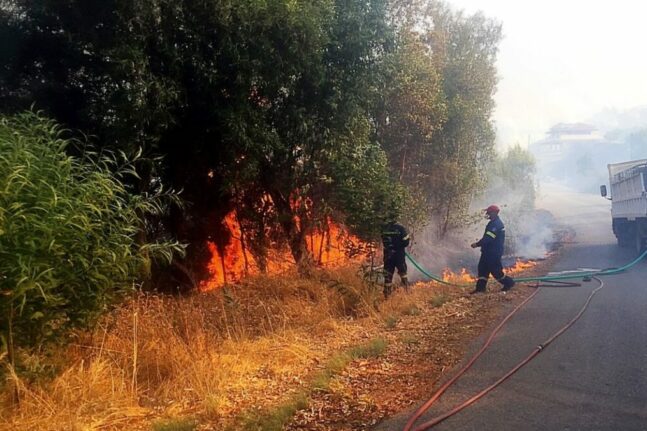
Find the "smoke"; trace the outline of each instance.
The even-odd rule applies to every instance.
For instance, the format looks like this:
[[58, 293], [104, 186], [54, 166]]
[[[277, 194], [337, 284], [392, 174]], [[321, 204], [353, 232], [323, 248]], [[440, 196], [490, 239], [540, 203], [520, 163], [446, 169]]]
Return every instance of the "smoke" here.
[[514, 229], [507, 229], [510, 233], [510, 247], [512, 254], [522, 259], [530, 259], [534, 260], [544, 258], [555, 247], [556, 237], [555, 239], [556, 229], [554, 218], [548, 211], [537, 210], [530, 213], [522, 214], [518, 213], [513, 223]]
[[548, 210], [538, 209], [535, 206], [539, 187], [533, 176], [529, 175], [525, 180], [515, 184], [503, 184], [500, 178], [491, 179], [491, 184], [477, 203], [484, 207], [490, 204], [497, 204], [501, 209], [500, 216], [506, 227], [506, 241], [504, 255], [509, 258], [518, 258], [524, 260], [535, 260], [543, 258], [555, 248], [557, 228], [555, 218]]
[[539, 177], [545, 182], [561, 184], [577, 191], [597, 194], [599, 185], [607, 183], [607, 164], [618, 163], [647, 156], [647, 131], [644, 126], [647, 119], [647, 106], [621, 112], [610, 110], [602, 112], [593, 117], [590, 123], [559, 123], [546, 132], [546, 136], [542, 139], [532, 143], [529, 148], [536, 158]]
[[[479, 250], [470, 248], [470, 244], [481, 237], [477, 232], [479, 228], [475, 225], [469, 225], [462, 229], [453, 231], [441, 238], [437, 232], [435, 220], [432, 219], [426, 227], [419, 232], [413, 231], [414, 240], [411, 248], [411, 252], [422, 266], [433, 273], [439, 275], [446, 269], [456, 272], [465, 267], [470, 272], [476, 273], [476, 267], [479, 256]], [[412, 272], [414, 281], [418, 272]]]
[[[506, 242], [503, 263], [512, 265], [517, 259], [528, 260], [535, 260], [543, 258], [554, 249], [558, 241], [557, 234], [560, 229], [554, 217], [548, 210], [534, 209], [535, 196], [537, 192], [535, 184], [531, 182], [528, 187], [520, 187], [513, 191], [510, 187], [501, 187], [500, 181], [495, 180], [480, 198], [474, 201], [470, 210], [469, 221], [459, 228], [451, 230], [446, 236], [440, 237], [437, 232], [438, 220], [430, 219], [426, 227], [419, 231], [413, 230], [414, 241], [411, 248], [411, 252], [422, 266], [435, 274], [441, 274], [443, 270], [448, 269], [455, 273], [464, 268], [475, 275], [480, 254], [480, 248], [472, 249], [469, 245], [483, 237], [485, 227], [488, 221], [484, 216], [483, 208], [496, 203], [501, 209], [500, 216], [506, 227]], [[412, 278], [423, 278], [416, 271], [411, 270]]]

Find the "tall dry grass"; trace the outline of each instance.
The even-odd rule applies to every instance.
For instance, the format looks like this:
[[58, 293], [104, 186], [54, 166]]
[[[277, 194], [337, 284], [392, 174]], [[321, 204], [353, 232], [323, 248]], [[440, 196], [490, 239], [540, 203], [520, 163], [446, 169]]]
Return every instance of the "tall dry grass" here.
[[280, 398], [305, 386], [308, 377], [331, 353], [365, 338], [366, 328], [380, 324], [382, 318], [373, 306], [382, 294], [379, 290], [363, 283], [350, 268], [333, 272], [321, 272], [308, 279], [290, 275], [279, 277], [255, 277], [237, 285], [210, 292], [181, 297], [140, 294], [104, 318], [93, 332], [80, 335], [79, 342], [58, 352], [58, 360], [67, 365], [55, 378], [30, 380], [9, 371], [0, 411], [0, 429], [29, 431], [148, 429], [155, 418], [193, 416], [224, 427], [247, 409], [281, 402]]

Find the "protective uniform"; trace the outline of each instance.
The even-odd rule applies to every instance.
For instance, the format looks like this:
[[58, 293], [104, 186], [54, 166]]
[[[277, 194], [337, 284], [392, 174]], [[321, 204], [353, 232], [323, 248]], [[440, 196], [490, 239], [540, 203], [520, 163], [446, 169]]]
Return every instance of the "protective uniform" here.
[[504, 251], [505, 233], [505, 226], [498, 216], [499, 208], [493, 205], [486, 210], [490, 220], [485, 229], [483, 237], [472, 246], [481, 248], [481, 256], [478, 265], [478, 278], [475, 289], [473, 293], [485, 292], [488, 279], [491, 273], [498, 282], [503, 285], [502, 291], [506, 291], [513, 287], [515, 283], [512, 278], [504, 274], [501, 259]]
[[401, 225], [395, 222], [390, 222], [382, 229], [382, 238], [384, 253], [384, 294], [385, 298], [391, 294], [392, 290], [392, 281], [394, 272], [396, 268], [401, 279], [402, 285], [407, 286], [408, 282], [407, 275], [407, 267], [405, 259], [405, 248], [409, 245], [410, 237], [406, 229]]

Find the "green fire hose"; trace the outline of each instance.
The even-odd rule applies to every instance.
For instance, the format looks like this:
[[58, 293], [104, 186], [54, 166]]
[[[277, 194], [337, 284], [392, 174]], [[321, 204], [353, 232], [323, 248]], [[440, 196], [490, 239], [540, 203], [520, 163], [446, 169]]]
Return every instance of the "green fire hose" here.
[[[610, 268], [598, 271], [586, 271], [572, 272], [568, 274], [551, 275], [536, 277], [515, 278], [516, 283], [517, 282], [550, 281], [573, 279], [585, 277], [602, 276], [611, 275], [626, 271], [647, 257], [647, 250], [646, 250], [631, 262], [623, 266], [616, 268]], [[423, 274], [427, 277], [439, 283], [452, 286], [466, 287], [471, 285], [463, 284], [458, 284], [447, 282], [437, 275], [429, 272], [424, 269], [409, 253], [405, 253], [410, 262]]]

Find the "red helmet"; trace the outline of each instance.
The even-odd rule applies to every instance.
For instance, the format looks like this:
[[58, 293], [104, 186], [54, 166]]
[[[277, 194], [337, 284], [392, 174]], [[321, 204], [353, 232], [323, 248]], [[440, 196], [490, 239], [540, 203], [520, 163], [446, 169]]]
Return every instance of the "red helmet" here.
[[498, 206], [496, 205], [489, 205], [485, 210], [486, 213], [489, 214], [491, 213], [498, 214], [500, 210]]

